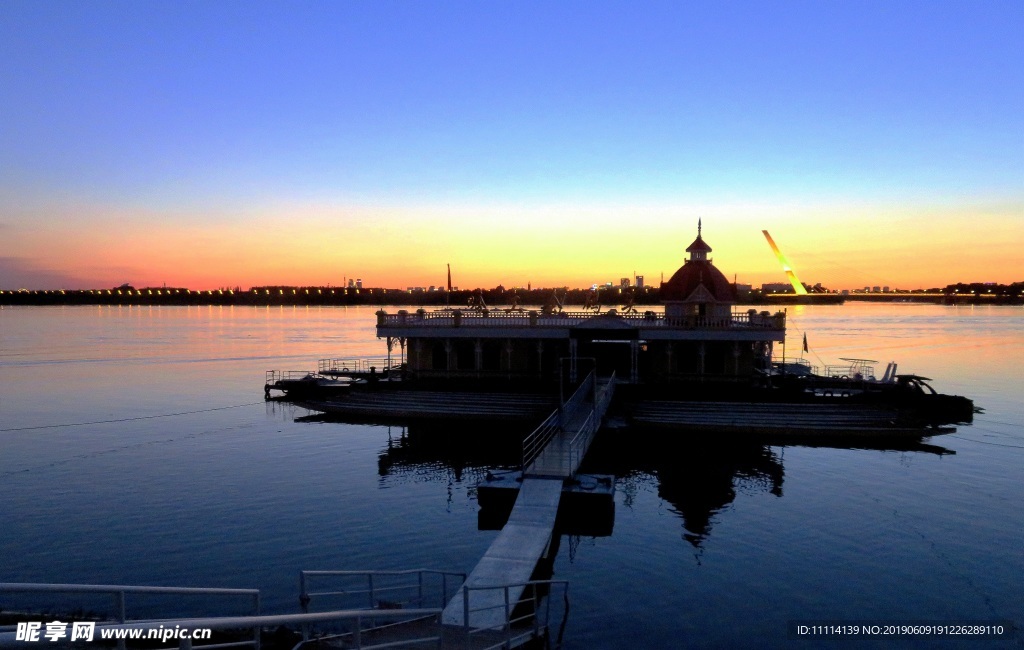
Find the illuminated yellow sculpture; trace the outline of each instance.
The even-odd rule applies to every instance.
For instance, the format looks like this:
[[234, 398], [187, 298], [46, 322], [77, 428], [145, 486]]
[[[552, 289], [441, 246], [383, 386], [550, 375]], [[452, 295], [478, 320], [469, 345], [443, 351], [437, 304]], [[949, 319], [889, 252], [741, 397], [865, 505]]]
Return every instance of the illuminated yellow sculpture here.
[[808, 293], [804, 285], [800, 282], [787, 259], [779, 249], [766, 229], [763, 233], [782, 266], [785, 273], [788, 279], [794, 288], [796, 295], [807, 295]]

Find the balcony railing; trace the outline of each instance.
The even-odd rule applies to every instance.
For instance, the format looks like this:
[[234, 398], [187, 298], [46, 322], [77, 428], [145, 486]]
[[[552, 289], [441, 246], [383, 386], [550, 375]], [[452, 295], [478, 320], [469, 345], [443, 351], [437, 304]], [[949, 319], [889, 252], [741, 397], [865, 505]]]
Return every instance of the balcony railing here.
[[776, 330], [785, 329], [785, 314], [781, 312], [773, 314], [753, 310], [734, 311], [727, 317], [696, 316], [668, 317], [663, 313], [654, 311], [622, 313], [612, 310], [602, 313], [591, 311], [573, 311], [545, 314], [535, 311], [483, 310], [441, 310], [433, 311], [419, 310], [411, 313], [403, 310], [394, 315], [382, 311], [377, 314], [377, 326], [382, 329], [413, 327], [419, 328], [484, 327], [508, 328], [523, 327], [572, 327], [597, 318], [616, 318], [636, 327], [649, 328], [694, 329], [755, 329]]

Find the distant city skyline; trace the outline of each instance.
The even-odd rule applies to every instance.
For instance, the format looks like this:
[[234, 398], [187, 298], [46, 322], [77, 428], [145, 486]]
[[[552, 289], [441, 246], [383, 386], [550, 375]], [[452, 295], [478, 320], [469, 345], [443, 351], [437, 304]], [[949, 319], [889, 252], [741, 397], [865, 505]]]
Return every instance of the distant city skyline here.
[[756, 286], [786, 279], [760, 231], [768, 229], [803, 280], [842, 290], [885, 285], [911, 290], [964, 282], [1024, 281], [1024, 4], [1018, 1], [813, 3], [541, 2], [212, 3], [52, 2], [9, 0], [0, 7], [0, 289], [64, 289], [164, 285], [201, 289], [278, 284], [324, 286], [360, 276], [368, 287], [442, 286], [447, 263], [459, 287], [588, 285], [637, 274], [655, 286], [682, 265], [700, 217], [713, 260], [728, 278]]

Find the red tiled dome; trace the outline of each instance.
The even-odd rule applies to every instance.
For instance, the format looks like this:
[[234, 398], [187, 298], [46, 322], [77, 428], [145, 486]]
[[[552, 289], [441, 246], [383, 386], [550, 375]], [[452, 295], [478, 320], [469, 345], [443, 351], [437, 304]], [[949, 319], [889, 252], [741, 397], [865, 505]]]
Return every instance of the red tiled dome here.
[[737, 299], [735, 288], [727, 279], [709, 260], [687, 260], [683, 266], [677, 270], [668, 282], [662, 283], [660, 291], [660, 298], [662, 302], [679, 302], [686, 301], [701, 284], [717, 302], [724, 302], [735, 303]]

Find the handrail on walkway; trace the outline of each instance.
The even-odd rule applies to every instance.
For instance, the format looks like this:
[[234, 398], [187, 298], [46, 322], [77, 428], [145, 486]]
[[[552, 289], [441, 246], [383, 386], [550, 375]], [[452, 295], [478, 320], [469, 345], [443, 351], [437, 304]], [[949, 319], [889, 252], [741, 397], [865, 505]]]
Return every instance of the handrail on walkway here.
[[563, 431], [568, 422], [573, 419], [576, 411], [592, 394], [596, 385], [596, 374], [592, 370], [582, 381], [573, 395], [546, 419], [523, 440], [522, 468], [523, 472], [534, 462], [554, 436]]
[[523, 440], [522, 469], [525, 470], [529, 465], [535, 461], [549, 441], [561, 430], [560, 423], [560, 412], [557, 410], [550, 415], [530, 434]]
[[24, 583], [0, 583], [0, 592], [59, 593], [106, 593], [114, 596], [117, 620], [124, 623], [127, 619], [126, 594], [197, 595], [247, 596], [252, 598], [254, 615], [260, 612], [260, 593], [258, 589], [178, 587], [88, 584]]
[[[259, 616], [260, 610], [260, 594], [259, 589], [211, 588], [87, 584], [23, 583], [0, 583], [0, 592], [81, 594], [88, 593], [110, 594], [114, 597], [114, 612], [113, 620], [122, 624], [128, 622], [127, 611], [127, 594], [218, 596], [244, 596], [252, 599], [253, 615]], [[0, 646], [4, 641], [6, 636], [13, 633], [14, 626], [2, 626], [0, 630]], [[245, 645], [250, 643], [259, 649], [259, 636], [257, 630], [252, 641], [240, 643]]]
[[[310, 641], [309, 629], [312, 624], [328, 622], [355, 621], [352, 637], [354, 647], [365, 649], [393, 646], [391, 642], [372, 645], [363, 645], [361, 637], [363, 619], [400, 621], [433, 618], [439, 622], [442, 608], [422, 608], [415, 609], [370, 610], [360, 609], [299, 614], [176, 619], [122, 623], [98, 624], [95, 629], [100, 633], [105, 630], [166, 630], [172, 626], [191, 631], [202, 630], [225, 631], [223, 630], [254, 629], [254, 638], [258, 639], [260, 630], [267, 627], [276, 627], [284, 625], [298, 625], [302, 630], [302, 641], [296, 648]], [[440, 633], [420, 638], [410, 639], [405, 643], [440, 642]], [[0, 633], [0, 646], [13, 644], [15, 632]], [[207, 649], [220, 648], [239, 644], [206, 644], [198, 647]], [[178, 648], [192, 648], [191, 639], [182, 637]], [[259, 648], [258, 641], [252, 642]]]
[[[451, 591], [451, 597], [458, 591], [458, 585], [466, 581], [466, 573], [427, 569], [405, 570], [306, 570], [300, 571], [300, 605], [306, 613], [313, 597], [348, 597], [357, 600], [367, 599], [366, 603], [370, 608], [385, 607], [405, 607], [412, 604], [422, 608], [430, 595], [426, 591], [439, 588], [440, 594], [438, 601], [442, 609], [449, 599], [449, 583], [457, 585]], [[314, 578], [338, 578], [344, 583], [332, 591], [309, 591]], [[449, 582], [453, 578], [458, 580]]]
[[[569, 609], [568, 580], [532, 580], [527, 582], [489, 586], [463, 587], [463, 627], [465, 632], [466, 648], [471, 647], [471, 637], [475, 635], [497, 632], [505, 637], [496, 643], [479, 650], [489, 650], [493, 648], [512, 648], [514, 642], [530, 638], [539, 638], [542, 632], [548, 630], [550, 622], [551, 592], [554, 588], [560, 587], [563, 595], [563, 616], [556, 645], [560, 645]], [[496, 608], [503, 608], [505, 624], [497, 628], [474, 629], [470, 624], [470, 614]], [[498, 605], [469, 609], [470, 591], [495, 591], [500, 590], [503, 594], [502, 603]], [[521, 588], [523, 593], [516, 602], [512, 602], [510, 591]], [[518, 616], [513, 616], [517, 607], [525, 607], [526, 611]], [[540, 605], [542, 598], [546, 596], [542, 617]], [[514, 629], [516, 625], [523, 625], [518, 631]]]

